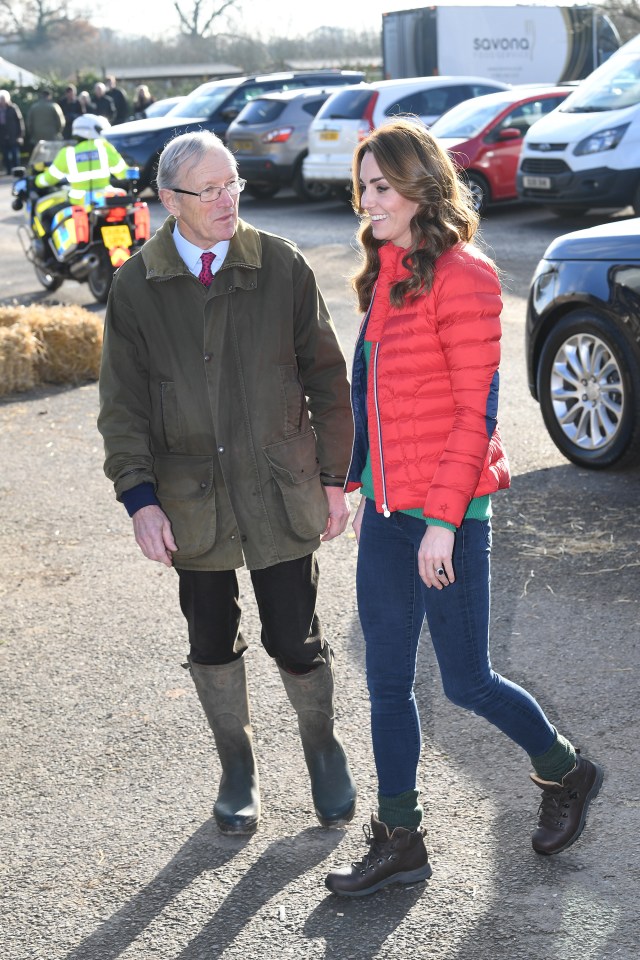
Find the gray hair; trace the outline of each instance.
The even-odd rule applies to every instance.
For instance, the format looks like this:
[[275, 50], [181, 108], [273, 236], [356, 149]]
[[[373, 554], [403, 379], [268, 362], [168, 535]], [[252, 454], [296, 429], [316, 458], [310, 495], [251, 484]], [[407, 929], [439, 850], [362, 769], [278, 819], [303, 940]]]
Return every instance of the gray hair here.
[[166, 144], [160, 156], [156, 180], [158, 189], [171, 189], [178, 183], [178, 179], [181, 169], [184, 165], [194, 166], [205, 158], [207, 154], [213, 151], [219, 151], [227, 155], [234, 168], [237, 168], [237, 162], [235, 157], [215, 134], [209, 131], [201, 130], [178, 135]]

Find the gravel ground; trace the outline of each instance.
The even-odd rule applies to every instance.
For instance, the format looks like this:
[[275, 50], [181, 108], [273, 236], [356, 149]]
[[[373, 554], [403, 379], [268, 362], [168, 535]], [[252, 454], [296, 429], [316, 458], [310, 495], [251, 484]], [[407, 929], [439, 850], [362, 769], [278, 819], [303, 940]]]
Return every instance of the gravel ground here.
[[[636, 960], [639, 952], [640, 786], [637, 759], [638, 720], [639, 472], [601, 475], [578, 470], [556, 457], [551, 467], [518, 471], [511, 492], [496, 499], [492, 653], [497, 667], [537, 695], [553, 721], [606, 768], [607, 778], [582, 840], [563, 855], [548, 859], [534, 856], [529, 843], [539, 795], [528, 779], [528, 762], [503, 736], [445, 701], [425, 636], [417, 692], [423, 718], [424, 748], [422, 770], [433, 878], [423, 885], [388, 889], [361, 902], [329, 896], [322, 883], [327, 867], [362, 855], [361, 828], [375, 801], [375, 778], [369, 743], [362, 640], [354, 603], [355, 540], [349, 535], [321, 548], [321, 613], [338, 658], [340, 726], [360, 790], [360, 810], [347, 830], [322, 830], [315, 822], [296, 725], [276, 672], [258, 642], [257, 614], [243, 576], [246, 632], [252, 641], [249, 670], [265, 816], [257, 835], [246, 840], [221, 837], [210, 815], [219, 770], [210, 735], [183, 663], [186, 651], [174, 573], [143, 561], [130, 533], [130, 524], [102, 474], [102, 447], [95, 428], [97, 389], [90, 386], [41, 390], [0, 404], [0, 497], [4, 545], [0, 555], [0, 672], [2, 687], [0, 841], [2, 960], [250, 960], [379, 958], [389, 960]], [[338, 254], [329, 248], [312, 254], [330, 302], [339, 298], [339, 275], [332, 289], [329, 274]], [[515, 462], [526, 461], [527, 432], [516, 438]], [[518, 411], [506, 410], [506, 421], [517, 422]]]

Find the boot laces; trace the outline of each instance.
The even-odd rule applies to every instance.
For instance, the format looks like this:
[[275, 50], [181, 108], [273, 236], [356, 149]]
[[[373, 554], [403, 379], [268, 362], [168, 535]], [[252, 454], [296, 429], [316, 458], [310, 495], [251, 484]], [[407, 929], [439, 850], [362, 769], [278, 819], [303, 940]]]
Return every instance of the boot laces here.
[[540, 826], [562, 826], [561, 821], [569, 816], [566, 812], [570, 807], [573, 801], [578, 798], [578, 791], [573, 787], [566, 786], [558, 790], [543, 790], [542, 797], [538, 810]]
[[372, 834], [369, 824], [363, 824], [363, 831], [369, 849], [362, 859], [352, 863], [353, 868], [362, 874], [369, 870], [373, 870], [382, 865], [387, 860], [392, 860], [395, 856], [395, 842], [388, 840], [381, 841], [376, 839]]

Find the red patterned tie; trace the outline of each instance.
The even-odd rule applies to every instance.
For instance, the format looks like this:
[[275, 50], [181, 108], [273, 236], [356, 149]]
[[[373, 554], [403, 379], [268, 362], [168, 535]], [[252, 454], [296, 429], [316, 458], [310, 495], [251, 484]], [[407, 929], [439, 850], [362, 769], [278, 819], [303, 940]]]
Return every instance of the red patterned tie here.
[[207, 287], [211, 285], [213, 277], [211, 266], [215, 258], [215, 254], [211, 252], [203, 252], [201, 256], [202, 268], [198, 277], [200, 282]]

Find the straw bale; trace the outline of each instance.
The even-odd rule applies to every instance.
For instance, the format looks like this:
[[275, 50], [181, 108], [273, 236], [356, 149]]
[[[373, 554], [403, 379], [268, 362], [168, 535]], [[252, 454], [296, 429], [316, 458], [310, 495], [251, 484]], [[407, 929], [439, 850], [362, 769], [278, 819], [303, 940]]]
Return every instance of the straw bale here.
[[42, 350], [42, 345], [28, 324], [21, 320], [11, 324], [5, 323], [3, 318], [0, 322], [0, 397], [32, 389], [36, 385], [38, 378], [36, 370], [36, 362]]
[[102, 345], [103, 324], [100, 318], [78, 306], [38, 308], [30, 313], [29, 323], [32, 330], [43, 345], [43, 351], [36, 364], [38, 376], [42, 382], [55, 383], [75, 383], [98, 379]]
[[76, 383], [98, 379], [102, 342], [102, 320], [90, 312], [76, 305], [52, 306], [45, 305], [23, 306], [0, 307], [0, 396], [27, 390], [41, 383]]

